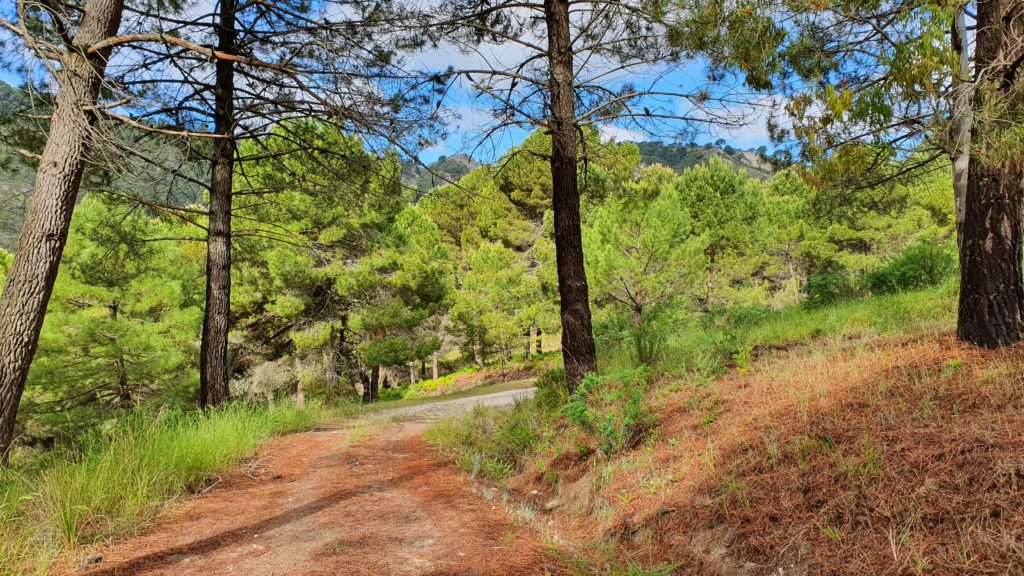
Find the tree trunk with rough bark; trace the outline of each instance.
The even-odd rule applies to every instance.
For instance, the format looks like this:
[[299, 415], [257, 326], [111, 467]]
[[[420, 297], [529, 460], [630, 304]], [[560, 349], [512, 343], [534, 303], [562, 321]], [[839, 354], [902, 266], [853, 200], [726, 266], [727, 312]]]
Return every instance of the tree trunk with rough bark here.
[[[1024, 163], [1019, 159], [993, 159], [986, 156], [991, 146], [999, 146], [1000, 125], [989, 129], [983, 125], [974, 129], [974, 151], [970, 159], [960, 249], [961, 280], [957, 334], [961, 340], [989, 349], [1019, 342], [1024, 332], [1024, 279], [1022, 273], [1024, 186]], [[1024, 57], [1024, 49], [1020, 45], [1024, 32], [1024, 4], [1018, 0], [982, 0], [977, 3], [977, 27], [975, 47], [975, 87], [973, 98], [974, 110], [985, 110], [988, 102], [994, 100], [1006, 107], [1003, 113], [1017, 115], [1020, 105], [1011, 92], [1016, 81], [1017, 63]]]
[[[119, 408], [132, 408], [134, 405], [134, 399], [130, 389], [127, 370], [127, 362], [123, 350], [119, 352], [115, 362], [118, 378], [118, 389], [116, 405]], [[111, 320], [117, 321], [119, 312], [119, 304], [115, 302], [108, 305], [108, 312]]]
[[545, 0], [544, 9], [548, 40], [550, 106], [551, 112], [549, 124], [552, 140], [551, 165], [557, 274], [559, 286], [562, 333], [562, 350], [568, 390], [575, 391], [587, 374], [596, 372], [596, 349], [593, 337], [587, 281], [584, 264], [580, 216], [580, 199], [577, 168], [577, 129], [575, 115], [575, 95], [572, 41], [570, 37], [569, 0]]
[[87, 108], [96, 104], [110, 49], [86, 56], [89, 47], [102, 40], [116, 35], [122, 19], [123, 0], [86, 0], [82, 9], [81, 23], [73, 41], [74, 48], [63, 53], [56, 79], [59, 86], [54, 104], [49, 134], [38, 168], [33, 192], [21, 232], [18, 246], [0, 298], [0, 460], [6, 463], [14, 432], [17, 413], [28, 372], [38, 344], [38, 340], [64, 248], [84, 168], [84, 157], [94, 116]]
[[[199, 402], [202, 407], [216, 406], [229, 400], [228, 375], [228, 334], [230, 326], [231, 248], [231, 214], [235, 142], [233, 137], [235, 126], [234, 101], [234, 65], [230, 60], [218, 59], [215, 65], [214, 112], [214, 130], [216, 134], [229, 137], [215, 139], [212, 163], [208, 227], [206, 281], [206, 298], [200, 356], [200, 387]], [[220, 0], [218, 51], [233, 54], [236, 48], [237, 32], [235, 28], [235, 0]]]
[[1021, 261], [1024, 239], [1021, 224], [1024, 164], [1017, 162], [990, 167], [972, 157], [960, 254], [961, 280], [957, 334], [959, 339], [986, 348], [994, 348], [1019, 342], [1024, 334], [1024, 290]]
[[301, 363], [297, 355], [294, 359], [294, 367], [296, 382], [295, 404], [298, 409], [303, 409], [305, 404], [303, 376]]
[[432, 377], [435, 381], [439, 376], [439, 368], [438, 353], [436, 352], [431, 355], [432, 365]]
[[484, 367], [484, 360], [482, 350], [482, 345], [479, 333], [474, 333], [473, 346], [474, 360], [477, 367], [482, 368]]
[[367, 377], [364, 371], [362, 376], [363, 382], [363, 392], [362, 399], [363, 403], [370, 403], [377, 400], [379, 393], [380, 371], [380, 367], [375, 366], [370, 369], [368, 377]]
[[973, 90], [970, 76], [971, 58], [965, 12], [961, 9], [954, 20], [953, 33], [954, 50], [958, 53], [958, 70], [953, 79], [954, 85], [951, 125], [952, 147], [951, 155], [955, 208], [955, 221], [958, 243], [960, 242], [965, 214], [965, 201], [968, 187], [971, 135], [971, 129], [973, 121], [972, 98]]

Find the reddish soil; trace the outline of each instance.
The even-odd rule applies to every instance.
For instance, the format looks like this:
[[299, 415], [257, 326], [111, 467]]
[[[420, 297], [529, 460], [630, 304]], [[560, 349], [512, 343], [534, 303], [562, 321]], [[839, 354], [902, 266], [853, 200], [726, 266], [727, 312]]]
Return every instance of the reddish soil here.
[[343, 428], [324, 429], [280, 438], [268, 444], [248, 467], [253, 479], [240, 468], [229, 473], [212, 491], [180, 501], [160, 514], [148, 532], [102, 550], [102, 561], [77, 573], [94, 576], [243, 574], [248, 575], [452, 575], [533, 575], [549, 573], [539, 538], [530, 527], [516, 521], [502, 505], [473, 494], [469, 482], [454, 466], [444, 463], [421, 439], [424, 424], [411, 422], [389, 427], [348, 447]]

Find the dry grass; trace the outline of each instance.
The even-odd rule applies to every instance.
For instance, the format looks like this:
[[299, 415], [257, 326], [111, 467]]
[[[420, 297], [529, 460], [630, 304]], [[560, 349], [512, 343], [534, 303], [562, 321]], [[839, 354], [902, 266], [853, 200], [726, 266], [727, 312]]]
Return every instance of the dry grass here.
[[798, 349], [769, 353], [745, 374], [729, 376], [710, 385], [686, 385], [657, 401], [662, 423], [645, 445], [609, 459], [559, 456], [558, 447], [539, 456], [530, 473], [512, 481], [520, 492], [536, 486], [557, 490], [562, 506], [553, 514], [560, 526], [580, 541], [617, 540], [650, 565], [681, 562], [680, 574], [780, 574], [909, 574], [1024, 574], [1024, 372], [1024, 346], [990, 353], [958, 344], [950, 334], [936, 336], [839, 338]]

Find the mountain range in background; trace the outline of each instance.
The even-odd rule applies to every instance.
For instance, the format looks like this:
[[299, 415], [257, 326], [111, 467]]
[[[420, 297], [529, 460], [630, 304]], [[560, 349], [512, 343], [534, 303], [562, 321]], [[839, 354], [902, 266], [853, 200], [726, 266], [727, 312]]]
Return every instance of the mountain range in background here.
[[[749, 177], [763, 180], [770, 178], [775, 169], [772, 159], [768, 157], [766, 147], [746, 149], [734, 148], [723, 140], [712, 143], [703, 144], [689, 143], [668, 143], [657, 141], [649, 141], [634, 143], [639, 147], [642, 165], [661, 164], [679, 173], [694, 166], [708, 163], [712, 157], [721, 158], [738, 170], [744, 170]], [[442, 156], [436, 161], [425, 166], [408, 161], [402, 164], [402, 177], [404, 185], [416, 189], [421, 196], [437, 186], [456, 181], [482, 165], [464, 153], [450, 156]]]
[[403, 184], [417, 190], [419, 197], [436, 187], [458, 180], [482, 165], [466, 154], [457, 154], [450, 156], [442, 156], [436, 161], [425, 166], [410, 161], [402, 162], [402, 176]]
[[695, 166], [708, 163], [713, 156], [721, 158], [730, 164], [737, 170], [744, 170], [749, 177], [764, 180], [770, 178], [775, 170], [775, 165], [767, 153], [767, 148], [763, 146], [756, 149], [742, 149], [734, 148], [723, 139], [713, 143], [700, 144], [692, 143], [666, 143], [658, 141], [648, 141], [636, 143], [640, 151], [642, 163], [646, 165], [660, 164], [678, 173]]

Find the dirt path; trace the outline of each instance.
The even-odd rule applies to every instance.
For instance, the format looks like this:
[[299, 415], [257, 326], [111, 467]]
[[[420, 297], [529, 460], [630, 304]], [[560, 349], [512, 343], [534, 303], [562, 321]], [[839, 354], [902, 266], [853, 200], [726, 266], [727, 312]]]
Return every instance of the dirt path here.
[[146, 534], [120, 542], [102, 552], [102, 561], [76, 574], [101, 575], [378, 575], [532, 575], [548, 573], [541, 542], [534, 530], [517, 522], [501, 504], [489, 502], [471, 491], [467, 478], [441, 459], [421, 440], [426, 418], [467, 410], [475, 404], [504, 405], [524, 396], [523, 390], [416, 406], [391, 413], [416, 419], [388, 425], [350, 445], [349, 430], [344, 425], [279, 438], [269, 443], [249, 466], [254, 479], [241, 470], [234, 470], [211, 492], [181, 501], [160, 514]]

